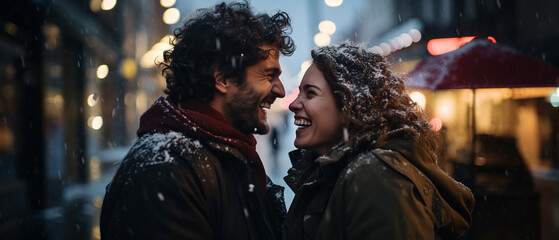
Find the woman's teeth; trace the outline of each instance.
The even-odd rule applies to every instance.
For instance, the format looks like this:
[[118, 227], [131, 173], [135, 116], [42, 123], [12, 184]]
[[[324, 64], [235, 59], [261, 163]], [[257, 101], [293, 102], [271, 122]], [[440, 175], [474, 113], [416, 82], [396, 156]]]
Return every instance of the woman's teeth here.
[[307, 120], [301, 119], [297, 119], [299, 120], [295, 120], [294, 124], [298, 126], [304, 127], [311, 126], [311, 122]]

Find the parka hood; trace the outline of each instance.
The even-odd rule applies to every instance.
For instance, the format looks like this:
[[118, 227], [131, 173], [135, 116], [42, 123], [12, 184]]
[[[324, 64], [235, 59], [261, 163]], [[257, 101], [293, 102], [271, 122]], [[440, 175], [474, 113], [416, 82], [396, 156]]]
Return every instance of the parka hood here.
[[[418, 133], [410, 129], [400, 129], [386, 135], [377, 141], [376, 145], [378, 148], [397, 152], [418, 169], [423, 174], [434, 184], [433, 194], [427, 194], [429, 188], [419, 189], [421, 194], [429, 209], [438, 234], [444, 238], [456, 238], [463, 234], [470, 225], [472, 220], [471, 213], [473, 210], [475, 200], [473, 195], [469, 188], [456, 181], [441, 169], [437, 165], [436, 158], [431, 151], [428, 150], [425, 142]], [[391, 161], [383, 160], [392, 166]]]

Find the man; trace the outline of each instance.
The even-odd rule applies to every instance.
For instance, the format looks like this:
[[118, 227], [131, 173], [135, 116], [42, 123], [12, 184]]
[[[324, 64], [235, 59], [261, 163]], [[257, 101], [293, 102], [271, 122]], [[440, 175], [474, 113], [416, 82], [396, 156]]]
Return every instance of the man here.
[[294, 50], [293, 40], [287, 35], [291, 27], [288, 15], [282, 11], [272, 16], [264, 14], [254, 16], [247, 3], [221, 3], [210, 9], [199, 10], [174, 32], [173, 49], [165, 52], [161, 67], [167, 83], [166, 98], [161, 97], [141, 116], [138, 138], [122, 162], [113, 180], [108, 186], [102, 209], [100, 226], [102, 239], [277, 239], [285, 216], [285, 204], [283, 200], [283, 188], [273, 184], [267, 176], [255, 148], [256, 142], [252, 133], [265, 134], [270, 130], [266, 120], [266, 111], [275, 100], [284, 96], [285, 91], [279, 77], [281, 73], [279, 54], [290, 55]]

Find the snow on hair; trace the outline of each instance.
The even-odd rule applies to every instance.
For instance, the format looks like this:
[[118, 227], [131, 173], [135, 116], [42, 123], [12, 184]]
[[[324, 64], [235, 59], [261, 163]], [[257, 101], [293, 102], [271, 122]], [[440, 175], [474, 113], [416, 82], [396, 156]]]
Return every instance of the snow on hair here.
[[365, 148], [375, 144], [378, 139], [389, 132], [403, 128], [410, 128], [419, 134], [431, 132], [427, 121], [422, 111], [408, 96], [403, 80], [397, 76], [388, 68], [388, 64], [382, 56], [368, 49], [362, 44], [346, 41], [339, 44], [319, 48], [312, 51], [311, 55], [316, 66], [323, 74], [331, 88], [336, 100], [337, 107], [342, 110], [346, 121], [345, 125], [350, 135], [349, 144], [356, 149]]

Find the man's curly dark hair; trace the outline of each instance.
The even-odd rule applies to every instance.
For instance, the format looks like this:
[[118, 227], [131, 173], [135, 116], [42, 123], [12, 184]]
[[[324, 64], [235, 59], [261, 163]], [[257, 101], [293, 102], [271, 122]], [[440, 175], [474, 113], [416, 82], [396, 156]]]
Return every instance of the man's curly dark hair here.
[[440, 134], [431, 130], [426, 117], [422, 110], [408, 95], [403, 80], [390, 71], [387, 63], [381, 55], [367, 50], [364, 46], [347, 41], [338, 45], [328, 46], [313, 50], [311, 54], [314, 63], [323, 74], [333, 93], [337, 106], [345, 117], [345, 126], [348, 130], [349, 136], [349, 146], [358, 151], [374, 146], [377, 140], [388, 133], [403, 128], [410, 128], [426, 140], [432, 151], [437, 152], [441, 142]]
[[165, 92], [172, 101], [178, 102], [190, 99], [196, 99], [207, 103], [213, 99], [215, 86], [214, 70], [220, 71], [224, 78], [232, 78], [237, 79], [237, 84], [241, 84], [244, 79], [244, 72], [246, 68], [268, 58], [269, 54], [278, 54], [258, 48], [264, 45], [274, 46], [282, 55], [291, 55], [295, 48], [292, 38], [287, 35], [291, 33], [291, 25], [289, 16], [284, 12], [279, 12], [272, 16], [265, 14], [253, 14], [248, 2], [235, 2], [230, 4], [222, 3], [218, 4], [211, 8], [197, 10], [191, 14], [196, 15], [184, 21], [181, 26], [174, 31], [175, 38], [171, 43], [173, 48], [164, 52], [164, 61], [159, 64], [166, 79], [167, 87]]

